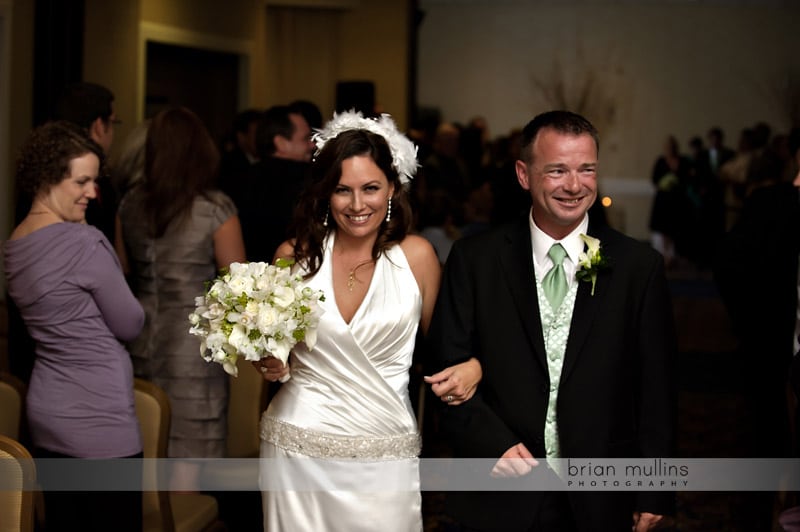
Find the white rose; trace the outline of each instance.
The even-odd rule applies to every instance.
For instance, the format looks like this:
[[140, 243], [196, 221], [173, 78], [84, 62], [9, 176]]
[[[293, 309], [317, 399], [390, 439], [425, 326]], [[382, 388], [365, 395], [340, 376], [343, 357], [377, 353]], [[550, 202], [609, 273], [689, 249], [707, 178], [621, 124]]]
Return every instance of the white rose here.
[[255, 301], [249, 301], [246, 305], [244, 311], [242, 312], [241, 323], [245, 325], [249, 328], [252, 328], [256, 322], [258, 318], [259, 312], [259, 304]]
[[275, 288], [273, 293], [272, 300], [275, 305], [282, 308], [288, 308], [295, 300], [295, 295], [294, 291], [291, 287], [285, 286], [279, 286]]
[[262, 305], [258, 312], [257, 325], [258, 329], [263, 333], [267, 334], [272, 331], [278, 318], [278, 313], [274, 308], [268, 305]]
[[247, 263], [232, 262], [229, 266], [228, 271], [229, 269], [229, 276], [234, 277], [244, 275], [246, 275], [249, 267]]
[[267, 264], [263, 262], [250, 262], [249, 265], [249, 275], [254, 278], [257, 279], [263, 278], [267, 267]]
[[225, 298], [229, 293], [229, 289], [226, 284], [226, 283], [219, 279], [214, 281], [214, 282], [208, 292], [208, 299], [215, 299], [220, 300]]
[[245, 294], [250, 295], [254, 287], [254, 283], [251, 277], [240, 276], [236, 276], [229, 281], [228, 286], [232, 293], [236, 295]]

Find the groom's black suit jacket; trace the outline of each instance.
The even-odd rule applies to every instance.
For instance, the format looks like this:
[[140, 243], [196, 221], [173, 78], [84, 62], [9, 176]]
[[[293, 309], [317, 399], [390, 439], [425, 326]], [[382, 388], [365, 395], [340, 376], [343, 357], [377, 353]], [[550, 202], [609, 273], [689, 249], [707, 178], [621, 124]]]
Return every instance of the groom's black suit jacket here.
[[[579, 282], [558, 394], [557, 415], [562, 457], [589, 458], [670, 457], [673, 449], [674, 418], [673, 365], [676, 347], [672, 309], [661, 256], [649, 247], [607, 227], [590, 227], [588, 234], [600, 239], [603, 253], [612, 264], [598, 274], [594, 296], [589, 282]], [[521, 441], [537, 458], [545, 458], [544, 430], [549, 391], [549, 378], [535, 280], [528, 218], [515, 224], [456, 242], [449, 255], [427, 345], [431, 356], [442, 367], [475, 355], [482, 364], [483, 378], [474, 397], [463, 405], [444, 408], [441, 424], [458, 457], [496, 458]], [[530, 530], [543, 492], [455, 492], [448, 494], [447, 507], [452, 516], [468, 527], [489, 530]], [[606, 492], [572, 492], [567, 493], [579, 530], [630, 530], [633, 510], [672, 514], [673, 495], [668, 493]]]

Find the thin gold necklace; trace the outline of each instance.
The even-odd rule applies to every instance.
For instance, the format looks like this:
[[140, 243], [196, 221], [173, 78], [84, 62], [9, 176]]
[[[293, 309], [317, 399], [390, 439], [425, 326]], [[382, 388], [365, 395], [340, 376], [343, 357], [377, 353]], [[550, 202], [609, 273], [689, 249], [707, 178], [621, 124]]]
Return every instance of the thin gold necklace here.
[[372, 258], [368, 260], [358, 264], [350, 270], [348, 276], [347, 285], [348, 291], [352, 292], [356, 281], [355, 273], [358, 268], [372, 262]]
[[32, 211], [28, 213], [28, 215], [32, 215], [47, 214], [51, 214], [50, 211], [38, 211], [34, 212]]

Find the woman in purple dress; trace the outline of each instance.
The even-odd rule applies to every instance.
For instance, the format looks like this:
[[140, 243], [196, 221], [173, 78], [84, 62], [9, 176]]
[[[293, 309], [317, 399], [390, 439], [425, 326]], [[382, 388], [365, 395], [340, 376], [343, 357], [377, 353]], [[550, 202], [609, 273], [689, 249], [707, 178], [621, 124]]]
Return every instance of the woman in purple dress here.
[[[142, 445], [134, 404], [132, 363], [122, 342], [136, 338], [144, 322], [143, 310], [128, 288], [113, 247], [100, 230], [85, 223], [86, 206], [95, 195], [95, 183], [101, 167], [102, 149], [80, 128], [66, 122], [50, 122], [33, 131], [22, 148], [17, 164], [17, 187], [34, 198], [29, 213], [13, 231], [3, 250], [8, 289], [36, 345], [36, 357], [26, 399], [27, 417], [34, 454], [41, 458], [84, 458], [101, 459], [141, 457]], [[45, 492], [45, 517], [48, 530], [141, 530], [142, 496], [133, 477], [131, 491], [81, 492], [48, 492], [47, 478], [40, 479]]]

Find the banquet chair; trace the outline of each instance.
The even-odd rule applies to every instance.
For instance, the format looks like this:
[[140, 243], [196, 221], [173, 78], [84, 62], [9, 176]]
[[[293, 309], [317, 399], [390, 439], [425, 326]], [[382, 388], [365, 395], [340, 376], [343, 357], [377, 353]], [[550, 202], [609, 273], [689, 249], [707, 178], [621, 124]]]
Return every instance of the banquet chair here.
[[4, 299], [0, 298], [0, 372], [6, 372], [10, 371], [10, 363], [8, 349], [8, 313], [7, 304]]
[[262, 375], [252, 367], [251, 363], [240, 357], [237, 362], [238, 376], [229, 376], [229, 399], [227, 411], [227, 430], [226, 453], [228, 458], [255, 458], [259, 457], [260, 445], [259, 425], [261, 414], [266, 409], [267, 397], [267, 384]]
[[27, 449], [14, 439], [0, 435], [0, 532], [32, 532], [34, 528], [34, 492], [36, 477], [35, 465], [31, 456]]
[[23, 416], [24, 408], [24, 401], [26, 393], [26, 386], [22, 381], [10, 373], [0, 372], [0, 434], [11, 438], [15, 440], [21, 440]]
[[[175, 493], [162, 491], [143, 491], [143, 532], [194, 532], [223, 531], [227, 529], [218, 517], [219, 511], [216, 499], [210, 495], [195, 493]], [[171, 415], [169, 399], [165, 392], [154, 383], [137, 378], [134, 385], [136, 410], [141, 429], [143, 445], [143, 454], [145, 459], [166, 458]], [[152, 460], [144, 460], [143, 477], [146, 486], [157, 480], [160, 486], [165, 482], [156, 478], [162, 469]]]
[[[261, 374], [252, 367], [250, 362], [240, 358], [237, 362], [238, 376], [229, 376], [229, 396], [227, 412], [226, 458], [258, 458], [260, 449], [259, 425], [261, 414], [266, 409], [267, 397], [267, 385]], [[204, 465], [201, 472], [201, 484], [211, 486], [218, 490], [233, 487], [239, 480], [248, 476], [248, 472], [221, 461], [213, 461]]]
[[259, 457], [260, 445], [259, 423], [262, 412], [266, 409], [269, 385], [251, 363], [240, 356], [237, 362], [238, 376], [229, 376], [229, 390], [227, 414], [226, 458], [235, 460], [212, 460], [205, 463], [200, 472], [200, 487], [217, 497], [221, 517], [231, 529], [242, 530], [260, 530], [264, 524], [261, 512], [261, 495], [258, 485], [258, 466], [254, 461]]

